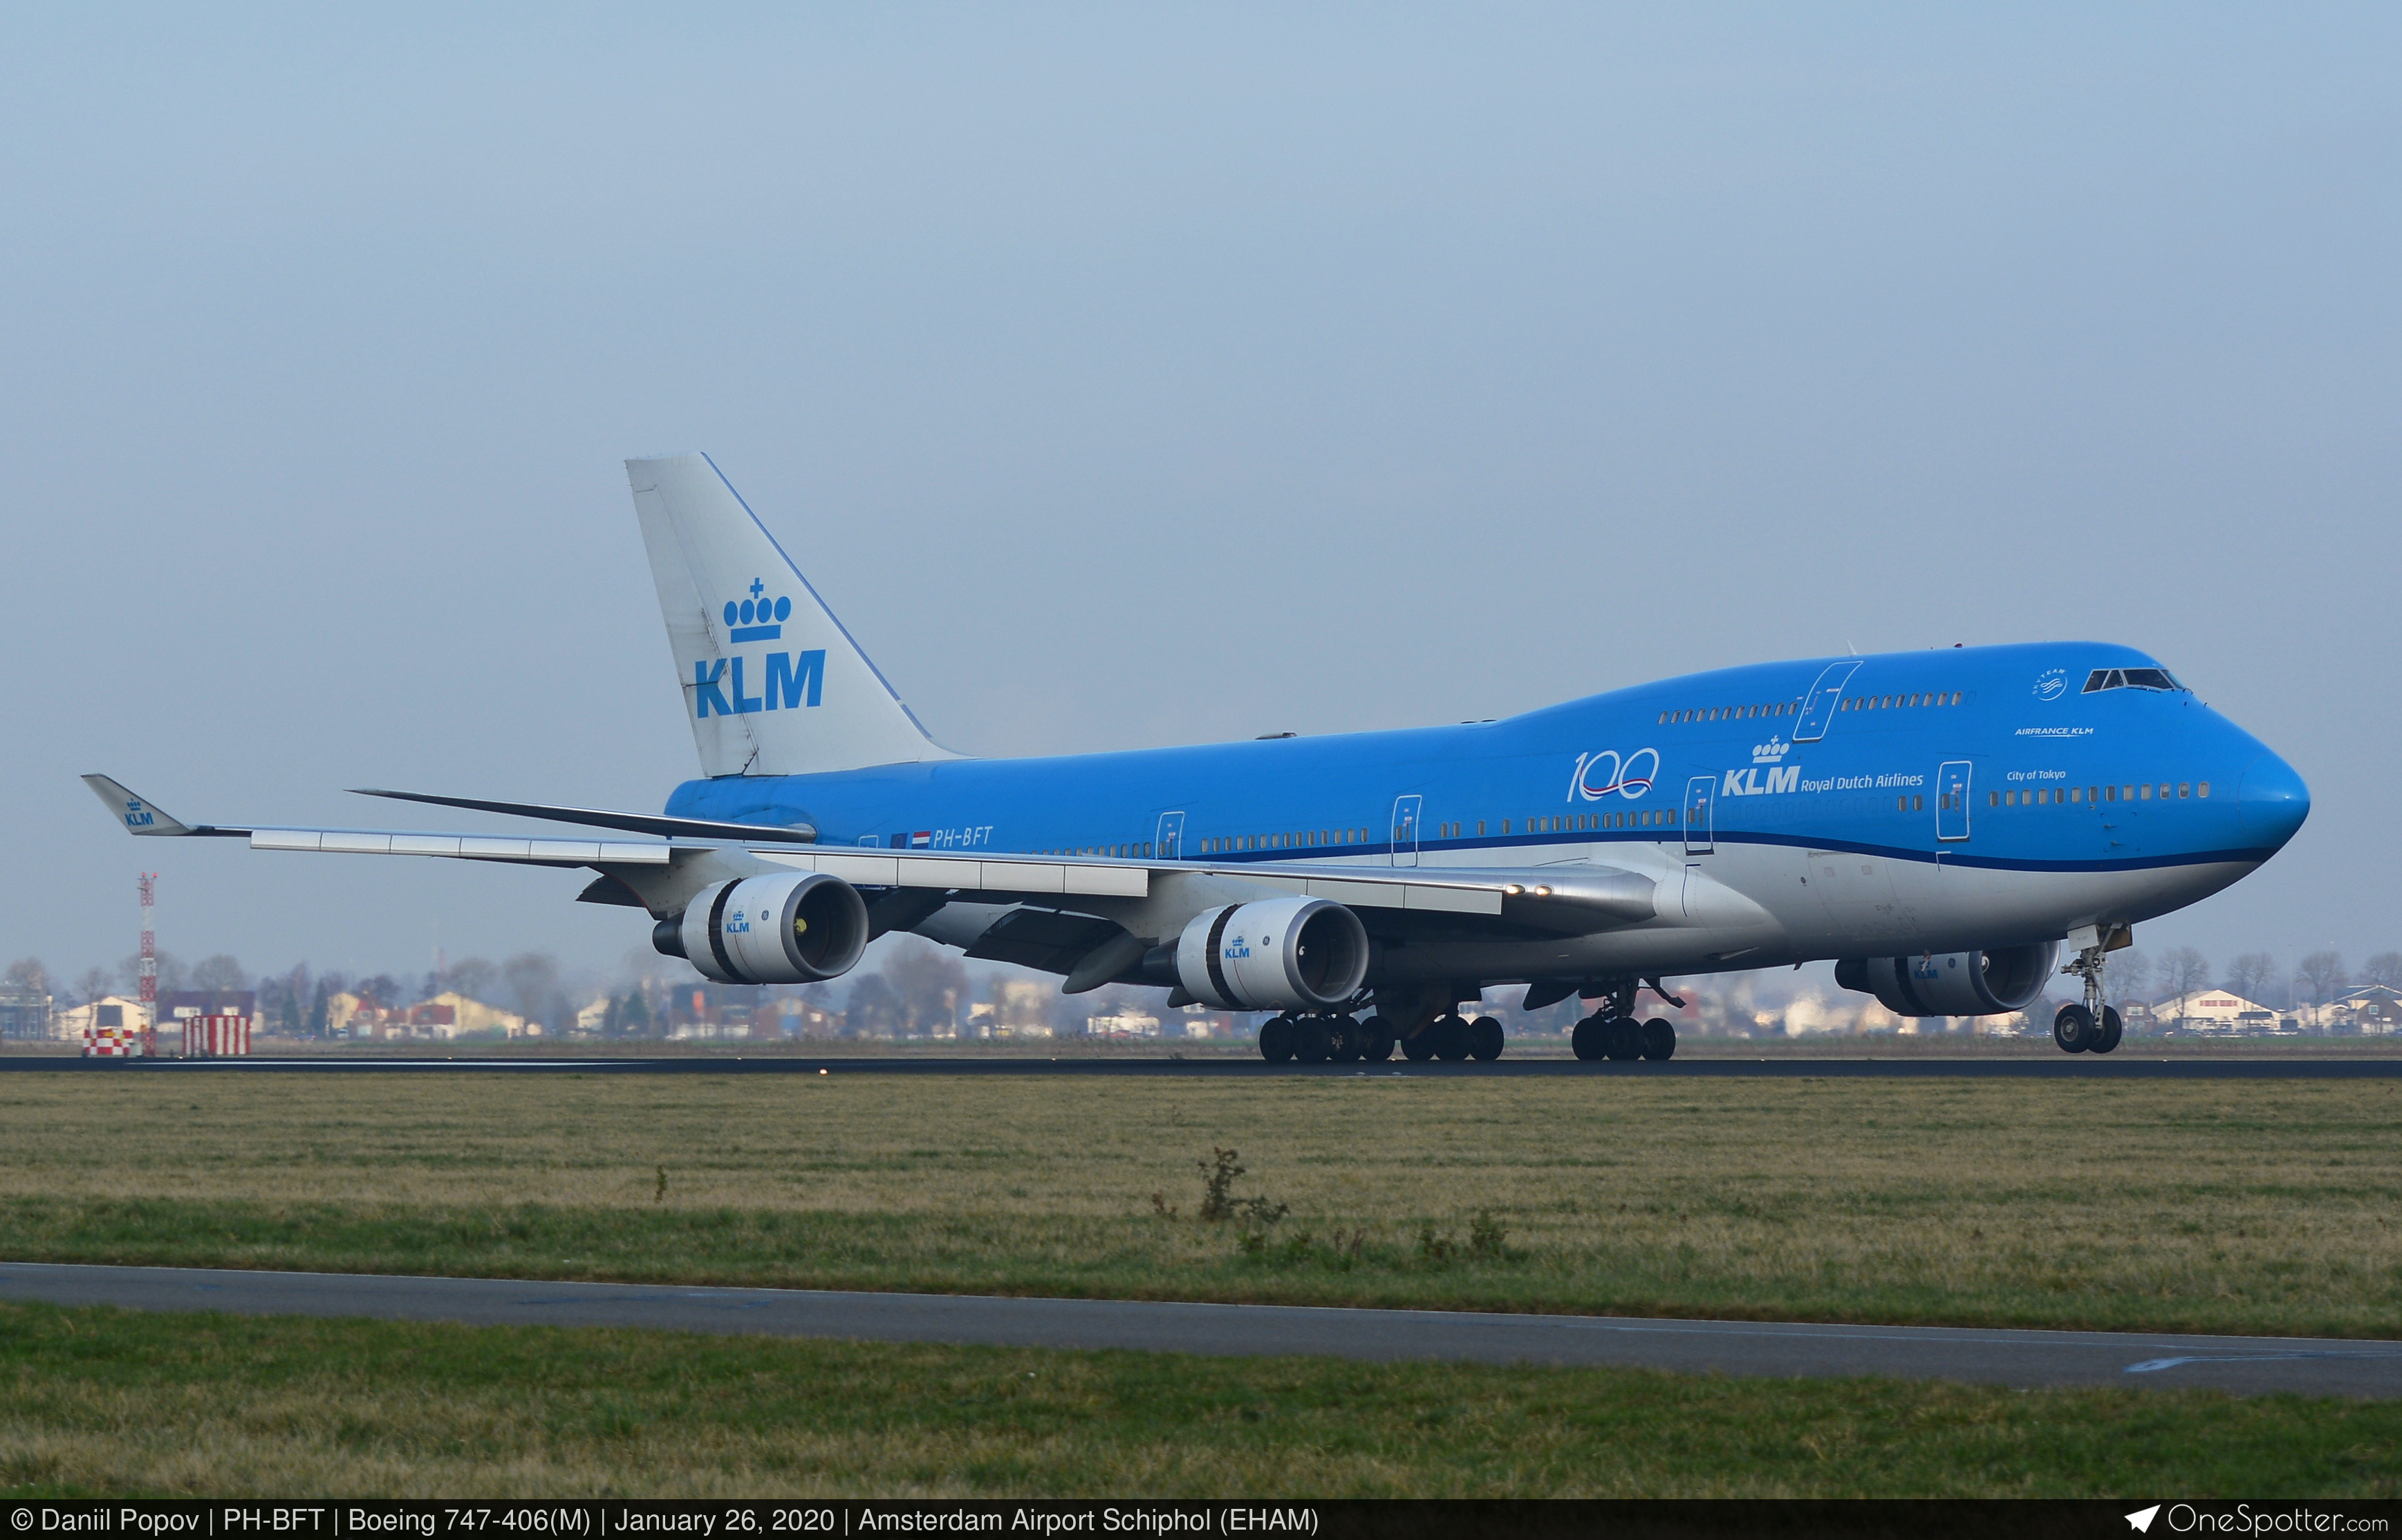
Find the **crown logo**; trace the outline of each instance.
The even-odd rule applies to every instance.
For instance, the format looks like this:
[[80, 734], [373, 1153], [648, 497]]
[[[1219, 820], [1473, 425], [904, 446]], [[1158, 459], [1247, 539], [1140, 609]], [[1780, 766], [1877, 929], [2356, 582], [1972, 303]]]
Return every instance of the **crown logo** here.
[[788, 596], [770, 599], [764, 598], [764, 582], [755, 578], [749, 590], [752, 597], [739, 602], [728, 600], [724, 607], [723, 614], [732, 642], [780, 639], [781, 625], [791, 614], [792, 601]]
[[1771, 738], [1767, 743], [1752, 746], [1752, 756], [1754, 764], [1775, 764], [1780, 763], [1792, 747], [1790, 743], [1773, 734]]

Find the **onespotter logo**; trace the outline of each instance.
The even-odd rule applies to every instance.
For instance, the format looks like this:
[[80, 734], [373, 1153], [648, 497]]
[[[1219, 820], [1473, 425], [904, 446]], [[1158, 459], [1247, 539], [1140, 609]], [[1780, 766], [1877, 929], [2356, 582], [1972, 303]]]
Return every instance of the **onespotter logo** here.
[[[821, 705], [826, 651], [814, 649], [796, 653], [767, 653], [755, 661], [739, 653], [712, 660], [695, 660], [692, 695], [696, 717], [728, 716]], [[725, 603], [723, 613], [729, 642], [778, 640], [794, 607], [790, 597], [766, 598], [764, 582], [754, 578], [748, 598]], [[755, 695], [746, 693], [754, 681], [762, 693]], [[749, 673], [754, 661], [761, 666], [757, 674]]]
[[1637, 800], [1650, 791], [1657, 774], [1661, 759], [1656, 749], [1647, 746], [1622, 757], [1615, 749], [1580, 755], [1573, 769], [1567, 801], [1598, 801], [1613, 794], [1628, 800]]

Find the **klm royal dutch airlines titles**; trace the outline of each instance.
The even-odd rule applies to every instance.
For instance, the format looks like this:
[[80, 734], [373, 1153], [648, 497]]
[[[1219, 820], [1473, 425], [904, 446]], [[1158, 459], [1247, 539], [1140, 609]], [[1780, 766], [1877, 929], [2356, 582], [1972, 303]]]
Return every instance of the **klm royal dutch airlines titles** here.
[[937, 746], [710, 460], [696, 455], [627, 462], [631, 490], [702, 770], [654, 815], [390, 791], [374, 794], [545, 819], [572, 833], [514, 836], [183, 824], [104, 776], [86, 777], [129, 830], [143, 836], [239, 836], [264, 849], [408, 855], [589, 868], [582, 900], [646, 910], [656, 945], [723, 983], [796, 983], [841, 976], [876, 935], [905, 928], [968, 953], [1062, 974], [1069, 992], [1113, 982], [1166, 988], [1170, 1001], [1269, 1013], [1259, 1044], [1270, 1061], [1493, 1058], [1505, 1049], [1500, 1023], [1457, 1010], [1493, 984], [1524, 983], [1529, 1009], [1577, 995], [1592, 1007], [1574, 1035], [1580, 1058], [1665, 1058], [1676, 1050], [1670, 1024], [1638, 1007], [1670, 977], [1835, 959], [1839, 980], [1908, 1016], [1966, 1016], [2020, 1010], [2065, 970], [2084, 992], [2054, 1023], [2063, 1050], [2108, 1052], [2120, 1038], [2106, 961], [2138, 924], [2223, 889], [2277, 853], [2308, 815], [2308, 792], [2290, 766], [2140, 652], [2103, 642], [2065, 642], [1768, 663], [1596, 694], [1506, 720], [1393, 732], [1019, 761], [971, 760]]

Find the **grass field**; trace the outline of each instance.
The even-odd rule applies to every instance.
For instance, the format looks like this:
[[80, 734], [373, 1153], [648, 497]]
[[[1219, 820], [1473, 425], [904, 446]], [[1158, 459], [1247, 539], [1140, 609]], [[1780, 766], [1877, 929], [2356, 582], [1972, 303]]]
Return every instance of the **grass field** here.
[[0, 1495], [338, 1493], [354, 1496], [604, 1495], [1696, 1496], [2402, 1496], [2402, 1404], [2098, 1390], [2024, 1391], [1871, 1381], [1769, 1382], [1610, 1371], [865, 1345], [629, 1332], [139, 1313], [0, 1304]]
[[[1609, 1081], [1299, 1078], [1263, 1082], [844, 1077], [804, 1078], [20, 1076], [0, 1080], [0, 1256], [17, 1258], [1810, 1319], [2402, 1336], [2402, 1101], [2394, 1082]], [[1241, 1153], [1235, 1218], [1204, 1222], [1201, 1162], [1221, 1148]]]

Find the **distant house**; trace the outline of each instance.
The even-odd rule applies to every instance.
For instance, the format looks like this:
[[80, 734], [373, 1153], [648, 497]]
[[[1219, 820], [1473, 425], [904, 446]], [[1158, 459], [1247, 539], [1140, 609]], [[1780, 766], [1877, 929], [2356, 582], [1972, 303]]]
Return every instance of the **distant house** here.
[[85, 1040], [93, 1023], [104, 1028], [138, 1030], [148, 1024], [144, 1015], [144, 1008], [136, 997], [123, 996], [107, 996], [55, 1013], [52, 1030], [54, 1038], [74, 1041]]
[[2205, 988], [2155, 1002], [2150, 1006], [2151, 1020], [2160, 1027], [2191, 1031], [2231, 1032], [2274, 1028], [2277, 1019], [2273, 1011], [2225, 990]]
[[2348, 1030], [2375, 1035], [2392, 1034], [2402, 1028], [2402, 991], [2383, 984], [2367, 984], [2346, 991], [2317, 1011], [2321, 1024], [2336, 1030]]
[[451, 991], [408, 1006], [386, 1008], [345, 991], [328, 997], [327, 1030], [332, 1037], [373, 1040], [449, 1040], [464, 1034], [487, 1034], [497, 1030], [507, 1038], [541, 1035], [539, 1024], [529, 1024], [523, 1018]]

